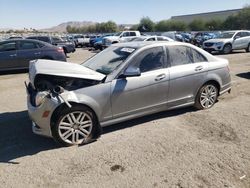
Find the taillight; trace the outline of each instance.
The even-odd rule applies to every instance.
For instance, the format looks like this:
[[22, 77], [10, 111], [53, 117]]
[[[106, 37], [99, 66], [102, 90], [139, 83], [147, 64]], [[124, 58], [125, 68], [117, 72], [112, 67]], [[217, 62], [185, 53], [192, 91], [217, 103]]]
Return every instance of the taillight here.
[[61, 53], [65, 53], [64, 52], [63, 48], [59, 47], [58, 49], [57, 47], [57, 51]]

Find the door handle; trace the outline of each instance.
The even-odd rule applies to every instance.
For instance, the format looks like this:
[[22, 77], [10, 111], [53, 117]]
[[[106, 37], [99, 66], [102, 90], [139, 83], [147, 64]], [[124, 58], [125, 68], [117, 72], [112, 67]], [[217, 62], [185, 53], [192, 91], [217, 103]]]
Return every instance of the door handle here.
[[155, 79], [155, 81], [159, 81], [165, 78], [166, 76], [166, 74], [162, 74], [158, 75]]
[[12, 57], [16, 57], [18, 55], [16, 54], [13, 54], [8, 56]]
[[195, 71], [199, 71], [203, 70], [203, 66], [197, 66], [195, 69]]

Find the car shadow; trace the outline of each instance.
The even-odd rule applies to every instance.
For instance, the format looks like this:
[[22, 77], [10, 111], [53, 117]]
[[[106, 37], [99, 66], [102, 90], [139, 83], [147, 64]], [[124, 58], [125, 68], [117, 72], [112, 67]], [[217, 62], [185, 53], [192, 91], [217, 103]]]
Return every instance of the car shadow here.
[[188, 108], [184, 108], [173, 110], [160, 112], [155, 114], [145, 116], [131, 120], [120, 123], [110, 126], [104, 127], [103, 130], [102, 134], [106, 134], [112, 132], [128, 128], [141, 124], [155, 120], [163, 119], [166, 118], [180, 115], [191, 112], [198, 111], [193, 107], [186, 107]]
[[237, 54], [246, 53], [246, 51], [244, 50], [236, 50], [232, 51], [232, 52], [228, 54], [224, 54], [219, 52], [213, 52], [212, 55], [231, 55], [229, 54], [233, 55], [231, 54]]
[[28, 69], [22, 69], [20, 70], [14, 70], [4, 71], [0, 71], [0, 76], [4, 75], [15, 74], [28, 73]]
[[250, 72], [246, 72], [244, 73], [240, 73], [236, 75], [236, 76], [247, 79], [250, 79]]
[[[17, 159], [21, 157], [30, 156], [34, 155], [40, 152], [50, 150], [56, 149], [60, 147], [53, 139], [40, 136], [36, 135], [32, 132], [30, 119], [29, 119], [27, 111], [19, 111], [21, 112], [4, 113], [0, 114], [0, 163], [20, 164]], [[186, 113], [191, 112], [196, 110], [191, 107], [188, 108], [181, 109], [175, 110], [162, 112], [151, 115], [146, 116], [128, 121], [114, 125], [103, 128], [103, 134], [107, 134], [112, 132], [117, 131], [135, 126], [144, 123], [154, 120], [159, 119], [175, 116]]]
[[5, 163], [18, 164], [18, 162], [14, 160], [18, 158], [24, 156], [33, 155], [42, 151], [54, 149], [58, 147], [56, 143], [55, 143], [53, 139], [43, 137], [33, 134], [31, 127], [31, 122], [29, 119], [27, 111], [20, 111], [22, 112], [4, 113], [0, 114], [0, 163]]

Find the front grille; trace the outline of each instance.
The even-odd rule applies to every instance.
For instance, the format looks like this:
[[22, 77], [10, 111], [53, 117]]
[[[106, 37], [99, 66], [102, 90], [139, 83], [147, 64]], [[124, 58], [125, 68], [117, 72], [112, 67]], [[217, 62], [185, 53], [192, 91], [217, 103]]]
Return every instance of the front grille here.
[[213, 46], [214, 43], [210, 43], [208, 42], [203, 44], [205, 45], [203, 46], [209, 47]]

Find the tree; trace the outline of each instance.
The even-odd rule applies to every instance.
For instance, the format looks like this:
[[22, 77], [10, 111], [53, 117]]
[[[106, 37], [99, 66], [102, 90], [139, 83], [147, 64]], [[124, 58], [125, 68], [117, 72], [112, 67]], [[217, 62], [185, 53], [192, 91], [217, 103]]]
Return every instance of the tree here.
[[201, 31], [206, 30], [205, 23], [203, 20], [199, 19], [196, 19], [192, 21], [189, 25], [190, 30], [195, 31]]
[[155, 23], [148, 17], [143, 17], [140, 21], [138, 28], [139, 31], [142, 32], [153, 32], [155, 29]]
[[158, 22], [155, 27], [156, 31], [163, 31], [161, 32], [166, 31], [185, 31], [187, 29], [187, 25], [184, 22], [171, 20], [163, 20], [159, 22]]
[[223, 21], [219, 19], [212, 19], [214, 20], [210, 20], [205, 23], [205, 26], [206, 30], [215, 31], [215, 30], [219, 30], [223, 29]]

